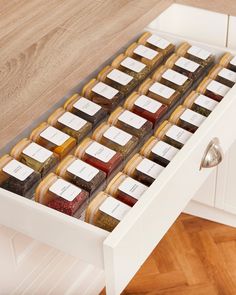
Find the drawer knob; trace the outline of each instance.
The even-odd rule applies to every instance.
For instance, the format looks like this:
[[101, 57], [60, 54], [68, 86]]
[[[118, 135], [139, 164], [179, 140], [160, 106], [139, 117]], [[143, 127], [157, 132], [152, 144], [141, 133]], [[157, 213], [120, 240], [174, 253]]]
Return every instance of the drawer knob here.
[[222, 160], [223, 158], [223, 152], [218, 138], [213, 138], [207, 147], [207, 148], [202, 159], [200, 167], [200, 171], [203, 168], [209, 168], [217, 166]]

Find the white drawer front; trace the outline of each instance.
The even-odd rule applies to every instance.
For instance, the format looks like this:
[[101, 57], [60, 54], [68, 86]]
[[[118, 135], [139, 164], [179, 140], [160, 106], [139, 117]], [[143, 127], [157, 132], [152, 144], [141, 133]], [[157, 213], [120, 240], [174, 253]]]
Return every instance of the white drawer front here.
[[208, 144], [214, 137], [218, 137], [224, 152], [228, 150], [236, 138], [236, 134], [233, 127], [236, 123], [236, 118], [235, 114], [236, 106], [236, 87], [234, 87], [214, 111], [197, 131], [169, 165], [162, 173], [141, 199], [128, 214], [125, 218], [104, 242], [105, 267], [106, 277], [106, 287], [109, 294], [119, 294], [127, 284], [154, 248], [187, 204], [200, 187], [208, 177], [214, 168], [199, 170], [201, 160]]

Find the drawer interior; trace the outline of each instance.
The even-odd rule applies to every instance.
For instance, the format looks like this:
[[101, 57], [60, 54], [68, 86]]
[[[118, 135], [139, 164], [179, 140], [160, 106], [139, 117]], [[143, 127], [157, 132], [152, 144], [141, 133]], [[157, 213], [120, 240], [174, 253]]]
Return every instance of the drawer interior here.
[[[233, 101], [236, 92], [235, 85], [215, 110], [206, 120], [198, 131], [194, 134], [169, 165], [149, 188], [138, 203], [130, 211], [124, 219], [111, 234], [99, 228], [63, 214], [27, 199], [21, 197], [0, 188], [0, 223], [23, 233], [33, 238], [95, 265], [105, 270], [108, 294], [118, 294], [129, 281], [186, 205], [194, 193], [209, 175], [210, 171], [199, 171], [199, 163], [209, 140], [224, 130], [226, 123], [219, 125], [225, 115], [230, 115], [230, 107], [235, 106]], [[183, 41], [188, 41], [194, 45], [198, 45], [213, 52], [218, 58], [226, 49], [228, 34], [228, 16], [216, 13], [174, 4], [150, 24], [146, 29], [165, 37], [177, 45]], [[73, 93], [80, 90], [83, 85], [101, 69], [99, 68], [72, 90], [46, 113], [32, 123], [30, 127], [7, 144], [0, 153], [6, 153], [21, 138], [28, 135], [30, 131], [40, 122], [47, 118], [49, 114], [59, 106]], [[230, 146], [231, 142], [226, 133], [222, 138], [223, 151], [227, 151]], [[187, 185], [184, 177], [187, 173], [191, 178]], [[130, 261], [129, 265], [125, 270], [125, 262]], [[179, 186], [183, 187], [183, 192], [179, 191]], [[114, 58], [112, 56], [105, 64]]]

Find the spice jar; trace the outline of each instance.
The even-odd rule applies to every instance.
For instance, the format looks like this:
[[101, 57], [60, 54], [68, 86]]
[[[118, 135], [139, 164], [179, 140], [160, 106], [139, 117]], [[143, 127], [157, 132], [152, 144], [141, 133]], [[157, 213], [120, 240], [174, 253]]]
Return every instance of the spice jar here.
[[162, 52], [164, 56], [168, 56], [172, 54], [175, 50], [175, 46], [170, 42], [167, 40], [162, 38], [155, 34], [153, 34], [149, 32], [146, 32], [142, 34], [142, 36], [138, 39], [138, 43], [145, 45], [145, 46], [157, 51]]
[[118, 107], [110, 116], [108, 119], [108, 123], [117, 127], [139, 138], [139, 139], [144, 138], [151, 132], [153, 125], [151, 122], [138, 115], [131, 112], [121, 107]]
[[165, 105], [145, 95], [141, 95], [137, 92], [133, 92], [126, 100], [124, 104], [124, 107], [129, 110], [138, 115], [143, 117], [151, 122], [155, 125], [160, 118], [167, 112], [168, 107]]
[[182, 105], [180, 105], [174, 110], [169, 119], [169, 123], [170, 122], [179, 126], [193, 133], [197, 130], [204, 121], [206, 118], [206, 117], [194, 111], [189, 109]]
[[180, 92], [176, 91], [176, 90], [149, 78], [143, 82], [140, 86], [138, 90], [139, 93], [142, 94], [146, 95], [166, 105], [170, 105], [177, 101], [180, 97], [181, 96]]
[[223, 67], [219, 65], [215, 65], [210, 72], [209, 71], [208, 77], [221, 83], [231, 88], [233, 87], [236, 82], [236, 72], [233, 71]]
[[204, 67], [200, 64], [193, 61], [184, 57], [180, 56], [176, 54], [172, 54], [168, 59], [165, 64], [168, 67], [188, 77], [189, 79], [196, 80], [202, 75], [204, 74]]
[[58, 157], [52, 152], [34, 142], [33, 143], [30, 139], [24, 138], [13, 147], [10, 154], [12, 157], [31, 168], [40, 173], [42, 177], [46, 175], [58, 162]]
[[153, 80], [165, 85], [180, 92], [181, 93], [186, 92], [190, 87], [192, 83], [192, 80], [188, 78], [188, 77], [173, 70], [168, 68], [164, 65], [155, 71], [152, 77]]
[[93, 139], [110, 148], [116, 151], [121, 153], [123, 156], [125, 158], [131, 154], [137, 146], [138, 144], [138, 138], [118, 128], [107, 123], [102, 123], [94, 132], [92, 135], [92, 139]]
[[69, 135], [77, 140], [77, 142], [78, 142], [86, 136], [92, 129], [92, 124], [89, 122], [77, 116], [70, 112], [66, 111], [65, 110], [65, 109], [61, 107], [56, 110], [48, 119], [48, 123], [58, 129]]
[[59, 130], [45, 122], [42, 122], [38, 127], [33, 130], [30, 136], [30, 139], [35, 142], [58, 155], [61, 160], [64, 157], [73, 149], [76, 144], [76, 140], [65, 133]]
[[97, 125], [98, 123], [106, 117], [107, 113], [108, 112], [99, 105], [98, 104], [91, 101], [84, 97], [79, 96], [78, 94], [74, 94], [73, 96], [68, 99], [64, 105], [64, 107], [67, 111], [71, 112], [76, 115], [93, 124], [93, 126]]
[[183, 56], [204, 66], [204, 67], [208, 67], [214, 64], [214, 55], [210, 52], [204, 49], [197, 46], [193, 46], [186, 42], [185, 42], [181, 44], [176, 51], [177, 54], [181, 56]]
[[124, 94], [120, 92], [116, 89], [106, 84], [95, 79], [91, 79], [83, 88], [82, 91], [82, 95], [101, 106], [107, 111], [112, 111], [123, 99], [124, 98]]
[[219, 63], [221, 66], [233, 71], [236, 72], [236, 56], [233, 56], [231, 53], [227, 52], [229, 53], [225, 53], [221, 58], [219, 62]]
[[116, 68], [121, 71], [133, 77], [138, 81], [142, 81], [148, 75], [150, 71], [150, 68], [145, 64], [130, 57], [128, 57], [124, 54], [120, 54], [114, 59], [112, 63], [112, 67]]
[[91, 195], [99, 188], [103, 185], [106, 178], [106, 174], [102, 171], [94, 167], [79, 159], [72, 155], [68, 155], [58, 166], [56, 170], [56, 174], [68, 181], [69, 181], [74, 184], [87, 191]]
[[147, 47], [141, 44], [133, 43], [127, 49], [125, 53], [126, 55], [135, 59], [145, 64], [152, 70], [162, 63], [163, 59], [163, 53], [157, 51]]
[[31, 198], [33, 194], [33, 191], [35, 187], [39, 182], [41, 178], [40, 173], [11, 157], [10, 155], [5, 155], [0, 158], [0, 187], [7, 190], [24, 197]]
[[191, 137], [192, 133], [166, 120], [158, 127], [154, 135], [155, 136], [161, 140], [162, 140], [179, 149], [181, 149], [183, 146], [188, 140]]
[[106, 189], [106, 193], [109, 194], [124, 203], [132, 207], [141, 197], [147, 189], [148, 187], [134, 179], [121, 172], [120, 172], [111, 180]]
[[213, 110], [213, 109], [217, 106], [218, 102], [206, 96], [195, 91], [192, 91], [185, 100], [183, 104], [186, 107], [202, 115], [207, 117]]
[[159, 164], [164, 167], [166, 167], [174, 157], [177, 153], [180, 150], [173, 146], [153, 136], [145, 143], [140, 152], [140, 154], [149, 159]]
[[219, 102], [220, 102], [230, 89], [229, 87], [223, 84], [211, 79], [207, 77], [200, 83], [196, 91], [209, 97]]
[[43, 179], [36, 189], [35, 197], [35, 201], [54, 209], [61, 212], [71, 216], [80, 217], [82, 212], [85, 208], [86, 202], [88, 198], [88, 192], [85, 191], [78, 187], [59, 177], [55, 173], [50, 173], [47, 177]]
[[138, 80], [137, 80], [132, 76], [125, 73], [108, 65], [104, 69], [100, 71], [97, 77], [98, 80], [103, 82], [118, 90], [124, 94], [125, 95], [129, 94], [136, 86], [138, 84]]
[[123, 159], [122, 154], [119, 153], [97, 142], [90, 138], [85, 138], [77, 148], [74, 154], [77, 157], [81, 159], [91, 165], [105, 172], [107, 176], [109, 176], [116, 171], [121, 164]]
[[128, 175], [147, 186], [150, 186], [164, 169], [164, 167], [144, 157], [139, 154], [135, 154], [128, 162], [125, 167], [123, 171], [124, 173]]
[[86, 211], [85, 220], [85, 221], [110, 232], [112, 231], [125, 216], [129, 211], [131, 207], [116, 199], [112, 197], [104, 192], [100, 192], [92, 201], [89, 205]]

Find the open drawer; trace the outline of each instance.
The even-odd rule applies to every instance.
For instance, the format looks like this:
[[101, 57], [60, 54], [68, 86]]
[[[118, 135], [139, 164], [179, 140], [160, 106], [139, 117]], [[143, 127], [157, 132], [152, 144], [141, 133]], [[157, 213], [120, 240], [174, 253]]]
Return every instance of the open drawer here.
[[[118, 295], [124, 288], [172, 224], [187, 204], [196, 191], [200, 188], [211, 172], [211, 169], [199, 169], [202, 158], [209, 143], [213, 138], [217, 137], [224, 152], [228, 150], [236, 138], [236, 133], [232, 131], [232, 126], [236, 126], [236, 86], [234, 86], [224, 98], [168, 166], [148, 189], [139, 201], [125, 217], [121, 223], [110, 233], [82, 221], [73, 218], [7, 191], [0, 188], [0, 223], [23, 233], [31, 237], [105, 270], [107, 295]], [[226, 48], [219, 48], [189, 40], [193, 44], [198, 44], [202, 47], [209, 48], [217, 55], [227, 50]], [[157, 32], [178, 44], [182, 39], [166, 33]]]

